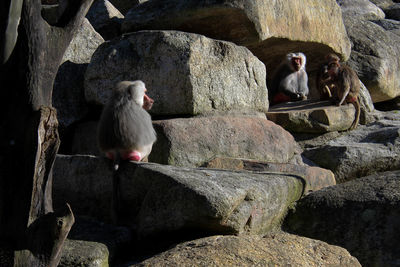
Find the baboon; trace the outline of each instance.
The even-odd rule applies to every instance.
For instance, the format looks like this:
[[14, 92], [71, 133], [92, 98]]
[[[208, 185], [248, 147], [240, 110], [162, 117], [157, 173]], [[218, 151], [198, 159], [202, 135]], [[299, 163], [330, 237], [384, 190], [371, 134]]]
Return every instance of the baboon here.
[[343, 64], [341, 64], [337, 61], [331, 61], [328, 65], [328, 73], [330, 78], [333, 85], [333, 99], [338, 106], [342, 105], [344, 103], [352, 103], [356, 110], [355, 119], [349, 129], [351, 130], [356, 128], [359, 122], [360, 112], [360, 104], [358, 99], [360, 88], [360, 81], [355, 71], [348, 66]]
[[290, 101], [306, 100], [309, 93], [308, 82], [308, 77], [305, 68], [306, 62], [306, 58], [304, 54], [300, 52], [296, 53], [290, 53], [286, 55], [286, 59], [282, 62], [273, 76], [272, 81], [272, 86], [270, 94], [270, 99], [273, 104]]
[[142, 81], [122, 81], [117, 84], [107, 105], [105, 106], [101, 115], [98, 127], [98, 144], [101, 151], [105, 153], [108, 158], [114, 160], [116, 170], [118, 167], [120, 159], [125, 160], [140, 161], [149, 155], [152, 149], [152, 145], [156, 140], [156, 135], [152, 123], [151, 117], [143, 107], [150, 109], [154, 101], [145, 94], [146, 90], [145, 85]]
[[317, 74], [316, 79], [316, 85], [320, 96], [320, 100], [327, 100], [331, 98], [332, 96], [332, 92], [334, 84], [333, 84], [328, 73], [328, 67], [329, 63], [331, 63], [335, 62], [339, 63], [340, 59], [336, 54], [331, 53], [325, 56], [325, 60], [323, 64], [320, 68]]

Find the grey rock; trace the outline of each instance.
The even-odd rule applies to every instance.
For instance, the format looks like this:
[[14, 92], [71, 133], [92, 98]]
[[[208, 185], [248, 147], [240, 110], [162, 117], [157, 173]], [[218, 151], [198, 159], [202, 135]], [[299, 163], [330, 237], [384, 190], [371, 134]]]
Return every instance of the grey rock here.
[[96, 0], [92, 5], [87, 13], [86, 17], [90, 22], [98, 33], [100, 33], [105, 40], [109, 40], [120, 35], [121, 33], [121, 27], [122, 21], [124, 17], [109, 1], [105, 0]]
[[90, 24], [87, 19], [84, 19], [82, 25], [71, 42], [66, 51], [63, 58], [56, 77], [54, 85], [52, 102], [57, 111], [57, 115], [61, 128], [63, 129], [84, 118], [88, 113], [88, 106], [85, 100], [83, 83], [85, 71], [94, 51], [95, 51], [100, 44], [104, 42], [103, 38], [96, 32]]
[[139, 263], [128, 266], [220, 266], [328, 266], [345, 266], [352, 267], [361, 266], [356, 258], [352, 257], [346, 250], [337, 246], [330, 245], [324, 242], [303, 237], [292, 235], [282, 232], [276, 232], [265, 237], [255, 236], [212, 236], [183, 243], [167, 251]]
[[400, 123], [398, 115], [392, 120], [382, 118], [366, 126], [360, 126], [355, 130], [347, 133], [337, 138], [331, 140], [320, 146], [305, 148], [303, 155], [317, 164], [321, 167], [329, 169], [333, 172], [338, 183], [380, 171], [394, 170], [400, 168], [400, 151], [399, 147], [400, 137]]
[[398, 59], [400, 56], [400, 37], [392, 32], [385, 30], [374, 22], [362, 20], [345, 15], [344, 20], [346, 28], [352, 43], [352, 52], [348, 63], [357, 73], [360, 79], [368, 89], [374, 103], [392, 99], [400, 95], [400, 62]]
[[209, 168], [223, 169], [238, 170], [261, 171], [266, 172], [278, 172], [286, 174], [294, 174], [304, 178], [305, 187], [304, 194], [307, 194], [321, 189], [325, 187], [331, 186], [337, 184], [333, 173], [329, 170], [328, 170], [314, 166], [308, 166], [304, 164], [303, 165], [284, 163], [279, 163], [263, 162], [240, 159], [230, 158], [224, 158], [218, 157], [207, 163], [206, 167]]
[[398, 266], [400, 262], [400, 249], [397, 244], [400, 237], [398, 229], [400, 225], [400, 171], [379, 173], [342, 184], [322, 189], [307, 196], [298, 202], [295, 210], [287, 217], [284, 228], [293, 233], [321, 240], [345, 248], [361, 262], [362, 266]]
[[63, 267], [74, 267], [78, 266], [93, 267], [100, 267], [109, 266], [108, 257], [109, 256], [107, 247], [103, 244], [95, 242], [79, 240], [73, 240], [67, 239], [64, 244], [64, 248], [63, 248], [60, 262], [58, 266]]
[[88, 20], [85, 18], [82, 23], [81, 27], [79, 27], [77, 32], [68, 47], [61, 62], [69, 61], [78, 64], [88, 64], [90, 61], [93, 54], [100, 44], [104, 43], [104, 39], [95, 30]]
[[[170, 166], [147, 163], [135, 163], [127, 162], [121, 165], [119, 173], [123, 215], [121, 220], [135, 228], [139, 237], [155, 236], [160, 233], [189, 229], [198, 230], [204, 233], [264, 234], [280, 225], [281, 221], [285, 215], [288, 207], [301, 197], [304, 188], [300, 177], [293, 175], [203, 169], [181, 168]], [[110, 163], [102, 159], [90, 156], [66, 156], [58, 155], [54, 167], [54, 181], [53, 192], [55, 201], [69, 202], [75, 213], [89, 215], [107, 220], [108, 213], [111, 209], [111, 187], [112, 168]]]
[[348, 16], [357, 17], [361, 19], [371, 20], [372, 19], [383, 19], [385, 18], [385, 14], [382, 10], [382, 9], [377, 6], [370, 1], [368, 0], [337, 0], [337, 2], [341, 8], [344, 16]]
[[380, 26], [384, 29], [393, 33], [400, 36], [400, 21], [387, 19], [383, 19], [385, 20], [373, 20], [373, 22]]
[[400, 19], [400, 3], [396, 3], [384, 9], [385, 14], [387, 19], [391, 19], [399, 21]]
[[98, 121], [89, 121], [85, 122], [79, 124], [75, 127], [73, 136], [71, 154], [97, 155], [96, 156], [102, 155], [98, 147], [97, 142], [97, 127]]
[[175, 115], [200, 114], [212, 111], [247, 110], [264, 111], [268, 110], [268, 103], [265, 77], [266, 73], [264, 64], [255, 57], [247, 48], [238, 46], [228, 42], [213, 40], [200, 35], [173, 31], [143, 31], [126, 35], [119, 39], [104, 43], [95, 53], [85, 75], [85, 94], [88, 101], [98, 104], [104, 104], [110, 95], [112, 87], [121, 80], [143, 80], [147, 87], [149, 96], [156, 100], [150, 113], [161, 115]]

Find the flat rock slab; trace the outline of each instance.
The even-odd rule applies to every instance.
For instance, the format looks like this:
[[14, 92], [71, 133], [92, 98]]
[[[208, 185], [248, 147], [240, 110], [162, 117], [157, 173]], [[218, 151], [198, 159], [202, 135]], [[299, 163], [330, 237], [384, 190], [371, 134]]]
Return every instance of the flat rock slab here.
[[182, 243], [171, 249], [146, 260], [140, 263], [129, 265], [130, 267], [143, 266], [251, 266], [331, 266], [356, 267], [361, 266], [357, 259], [353, 257], [344, 249], [337, 246], [330, 245], [324, 242], [281, 232], [264, 237], [254, 236], [213, 236]]
[[155, 102], [150, 113], [157, 115], [191, 115], [202, 114], [213, 111], [254, 111], [265, 112], [269, 108], [265, 65], [246, 48], [232, 43], [211, 39], [201, 35], [174, 31], [142, 31], [124, 35], [120, 38], [109, 41], [100, 46], [94, 54], [85, 74], [85, 96], [88, 101], [99, 105], [107, 102], [112, 90], [116, 83], [122, 80], [143, 80], [148, 90], [148, 94]]
[[313, 147], [311, 144], [304, 150], [303, 155], [321, 167], [329, 169], [334, 173], [337, 183], [341, 183], [358, 177], [362, 177], [380, 171], [396, 170], [400, 168], [400, 122], [398, 114], [393, 113], [391, 118], [382, 117], [375, 122], [367, 125], [360, 125], [357, 129], [347, 133], [339, 137]]
[[224, 157], [241, 158], [272, 162], [281, 163], [287, 163], [297, 155], [301, 153], [300, 147], [294, 140], [293, 136], [278, 125], [261, 117], [239, 116], [212, 116], [208, 117], [201, 117], [164, 120], [154, 121], [153, 123], [157, 132], [158, 141], [153, 145], [153, 150], [149, 157], [149, 161], [164, 164], [189, 167], [196, 167], [201, 166], [212, 159], [219, 156]]
[[380, 173], [323, 189], [310, 194], [298, 202], [296, 209], [287, 218], [285, 227], [293, 233], [317, 239], [346, 248], [350, 253], [358, 259], [363, 266], [398, 266], [400, 261], [400, 248], [398, 244], [400, 237], [399, 229], [400, 225], [400, 171]]
[[302, 133], [324, 133], [334, 131], [343, 131], [349, 129], [355, 117], [355, 107], [351, 104], [343, 105], [338, 107], [334, 105], [329, 101], [322, 101], [309, 100], [305, 101], [293, 102], [284, 103], [272, 106], [266, 114], [267, 118], [291, 132]]
[[[148, 163], [137, 163], [127, 162], [121, 164], [119, 176], [122, 201], [121, 205], [125, 223], [135, 228], [138, 236], [143, 237], [149, 236], [156, 237], [158, 233], [183, 230], [188, 229], [199, 230], [204, 233], [263, 234], [278, 226], [287, 212], [288, 207], [300, 198], [304, 189], [301, 177], [274, 173], [258, 173], [246, 171], [234, 171], [184, 168]], [[111, 162], [91, 156], [66, 156], [58, 155], [54, 167], [54, 183], [53, 190], [55, 206], [59, 203], [68, 202], [76, 214], [84, 214], [106, 220], [111, 220], [105, 216], [111, 211], [112, 171]]]
[[[342, 55], [344, 59], [349, 58], [351, 47], [342, 19], [341, 11], [335, 0], [290, 0], [267, 1], [239, 0], [235, 1], [225, 0], [198, 1], [194, 0], [172, 0], [170, 1], [147, 1], [132, 8], [126, 15], [122, 27], [123, 32], [153, 29], [176, 30], [202, 34], [210, 38], [230, 41], [247, 47], [266, 64], [268, 70], [275, 68], [289, 51], [303, 51], [308, 57], [309, 66], [308, 70], [314, 70], [318, 68], [325, 55], [331, 51]], [[301, 12], [292, 12], [295, 10], [301, 10]]]
[[284, 163], [273, 163], [252, 161], [243, 159], [225, 158], [216, 158], [207, 163], [207, 168], [229, 169], [234, 170], [245, 170], [267, 172], [279, 172], [289, 174], [295, 174], [299, 176], [303, 177], [305, 185], [305, 190], [304, 195], [321, 189], [325, 187], [331, 186], [336, 184], [335, 176], [332, 171], [318, 167], [312, 166], [300, 165]]

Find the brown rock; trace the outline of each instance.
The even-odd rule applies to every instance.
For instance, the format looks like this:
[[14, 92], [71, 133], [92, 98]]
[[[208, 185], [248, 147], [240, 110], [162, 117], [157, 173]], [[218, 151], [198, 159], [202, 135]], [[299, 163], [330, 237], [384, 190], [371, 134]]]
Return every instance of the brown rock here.
[[129, 32], [147, 29], [177, 30], [202, 34], [210, 38], [230, 41], [247, 47], [262, 61], [266, 64], [267, 70], [274, 69], [284, 55], [290, 51], [303, 51], [309, 58], [309, 71], [317, 68], [327, 53], [335, 52], [341, 55], [345, 59], [349, 58], [351, 46], [344, 27], [340, 8], [334, 0], [300, 0], [256, 1], [252, 0], [218, 1], [170, 0], [172, 1], [150, 1], [136, 6], [127, 13], [122, 28], [123, 32]]
[[183, 243], [165, 252], [137, 264], [130, 266], [338, 266], [342, 267], [346, 266], [351, 267], [361, 266], [357, 259], [349, 254], [348, 251], [337, 246], [330, 245], [324, 242], [281, 232], [263, 238], [258, 236], [213, 236]]
[[329, 101], [314, 102], [316, 101], [303, 101], [299, 102], [294, 102], [281, 104], [271, 107], [266, 114], [268, 119], [276, 123], [291, 132], [302, 133], [322, 133], [334, 131], [341, 131], [349, 129], [349, 128], [354, 120], [355, 112], [355, 107], [351, 104], [343, 105], [339, 107], [331, 104]]
[[287, 163], [301, 150], [290, 134], [281, 127], [270, 121], [264, 118], [239, 116], [215, 116], [213, 117], [200, 117], [184, 119], [176, 119], [153, 121], [158, 135], [158, 139], [154, 146], [148, 161], [164, 164], [183, 166], [200, 166], [218, 156], [224, 157], [241, 158], [280, 163]]

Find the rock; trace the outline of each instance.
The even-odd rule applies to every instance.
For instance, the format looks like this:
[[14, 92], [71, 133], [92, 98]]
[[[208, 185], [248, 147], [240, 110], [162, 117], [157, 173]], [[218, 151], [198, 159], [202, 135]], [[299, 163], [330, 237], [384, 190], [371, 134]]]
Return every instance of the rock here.
[[[231, 171], [204, 169], [181, 168], [157, 164], [125, 162], [119, 169], [122, 215], [121, 220], [135, 229], [140, 238], [152, 237], [156, 238], [160, 233], [188, 230], [201, 232], [204, 236], [208, 233], [257, 234], [264, 234], [279, 226], [286, 213], [288, 207], [301, 197], [304, 188], [300, 177], [293, 175], [282, 175], [244, 171]], [[112, 176], [110, 163], [105, 160], [91, 156], [66, 156], [58, 155], [54, 167], [53, 194], [55, 203], [69, 202], [76, 215], [83, 214], [95, 217], [104, 221], [110, 220], [109, 212], [111, 208], [111, 180]]]
[[400, 3], [396, 3], [384, 9], [385, 14], [387, 19], [391, 19], [399, 21], [400, 19]]
[[281, 232], [283, 233], [275, 233], [263, 238], [258, 236], [212, 236], [183, 243], [169, 250], [136, 264], [129, 265], [130, 267], [137, 266], [346, 266], [350, 267], [361, 266], [356, 258], [352, 257], [346, 250], [337, 246], [333, 246], [321, 241], [293, 235]]
[[145, 2], [149, 0], [110, 0], [110, 1], [122, 14], [126, 14], [129, 10], [137, 5]]
[[74, 132], [72, 144], [72, 154], [96, 155], [97, 156], [103, 155], [99, 150], [97, 143], [97, 121], [88, 121], [77, 125]]
[[383, 111], [400, 110], [400, 97], [398, 97], [391, 100], [386, 101], [377, 103], [376, 103], [375, 107], [376, 105], [377, 110]]
[[84, 90], [83, 83], [85, 71], [94, 51], [104, 40], [93, 28], [90, 24], [87, 19], [84, 19], [82, 25], [71, 42], [64, 55], [63, 59], [56, 76], [54, 85], [52, 101], [54, 106], [57, 110], [57, 116], [61, 129], [64, 129], [74, 123], [84, 118], [88, 113], [89, 109], [84, 97]]
[[400, 171], [379, 173], [342, 184], [326, 188], [310, 194], [298, 202], [295, 211], [288, 216], [285, 222], [285, 229], [294, 233], [323, 241], [346, 248], [350, 253], [358, 259], [363, 266], [398, 266], [400, 259], [400, 249], [397, 244], [400, 237], [398, 229], [400, 224]]
[[362, 177], [378, 171], [383, 171], [394, 170], [400, 168], [400, 151], [399, 147], [400, 137], [400, 121], [381, 120], [365, 126], [360, 126], [355, 130], [325, 143], [324, 145], [312, 148], [305, 148], [303, 155], [323, 168], [329, 169], [334, 173], [337, 183], [341, 183], [358, 177]]
[[108, 253], [107, 262], [113, 263], [117, 261], [117, 257], [121, 255], [131, 244], [133, 237], [132, 232], [129, 228], [121, 226], [117, 226], [97, 221], [92, 218], [84, 216], [78, 216], [76, 220], [69, 233], [68, 238], [74, 240], [89, 241], [98, 243], [107, 247], [107, 255]]
[[[334, 0], [319, 1], [315, 0], [294, 0], [262, 1], [244, 0], [230, 1], [226, 0], [220, 1], [214, 0], [205, 2], [193, 0], [173, 0], [168, 2], [162, 1], [148, 1], [129, 10], [122, 25], [122, 32], [128, 32], [149, 29], [176, 30], [201, 34], [211, 38], [230, 41], [247, 47], [267, 66], [267, 70], [274, 69], [280, 62], [283, 56], [292, 51], [303, 51], [308, 57], [308, 70], [315, 70], [323, 60], [326, 53], [335, 52], [345, 59], [349, 56], [351, 47], [342, 20], [340, 8]], [[301, 10], [301, 12], [292, 12], [295, 10]]]
[[374, 20], [373, 22], [378, 25], [381, 26], [384, 30], [389, 31], [395, 34], [400, 36], [400, 21], [384, 19], [385, 20]]
[[389, 31], [386, 31], [381, 27], [373, 22], [362, 20], [349, 16], [344, 18], [346, 28], [353, 45], [350, 59], [348, 63], [357, 73], [360, 79], [368, 89], [374, 103], [389, 100], [400, 95], [400, 62], [397, 60], [400, 55], [400, 47], [398, 44], [400, 40], [399, 36]]
[[349, 129], [355, 117], [355, 107], [351, 104], [339, 106], [334, 105], [329, 101], [312, 101], [308, 100], [306, 101], [285, 103], [272, 106], [266, 114], [268, 119], [283, 127], [289, 132], [302, 133], [323, 133], [333, 131], [341, 131]]
[[243, 170], [267, 172], [278, 172], [286, 174], [294, 174], [304, 178], [305, 187], [304, 194], [307, 194], [311, 192], [316, 191], [328, 186], [335, 185], [336, 181], [333, 173], [329, 170], [313, 166], [298, 165], [294, 164], [261, 162], [246, 160], [242, 159], [228, 158], [224, 158], [218, 157], [207, 163], [206, 167], [209, 168], [223, 169], [238, 170]]
[[73, 240], [67, 239], [64, 244], [64, 245], [60, 262], [58, 266], [63, 267], [73, 267], [80, 266], [95, 267], [99, 267], [108, 266], [108, 252], [107, 247], [103, 244], [95, 242], [86, 241], [78, 240]]
[[336, 2], [338, 3], [341, 8], [343, 15], [346, 16], [358, 17], [360, 19], [372, 20], [375, 19], [384, 19], [385, 17], [385, 13], [377, 6], [370, 1], [368, 0], [337, 0]]
[[186, 115], [201, 114], [213, 111], [228, 111], [232, 110], [247, 111], [252, 110], [264, 112], [268, 110], [268, 103], [265, 66], [247, 48], [238, 46], [228, 42], [213, 40], [200, 35], [173, 31], [143, 31], [124, 36], [120, 39], [104, 43], [95, 53], [85, 75], [85, 94], [88, 101], [98, 104], [105, 104], [111, 92], [111, 88], [119, 81], [140, 79], [145, 82], [149, 96], [156, 100], [150, 113], [160, 115]]
[[368, 0], [377, 6], [382, 9], [384, 9], [392, 5], [393, 5], [393, 1], [391, 0]]
[[180, 166], [193, 167], [201, 166], [216, 156], [224, 157], [241, 158], [280, 163], [287, 163], [297, 154], [301, 153], [299, 147], [290, 134], [279, 126], [263, 118], [239, 116], [214, 116], [212, 117], [203, 117], [174, 119], [154, 121], [153, 124], [157, 132], [157, 140], [149, 157], [149, 161], [164, 164]]
[[96, 0], [92, 5], [87, 13], [86, 17], [94, 27], [98, 33], [100, 33], [105, 40], [109, 40], [120, 35], [121, 35], [121, 27], [122, 21], [124, 17], [109, 1], [105, 0]]
[[55, 79], [52, 100], [54, 106], [57, 110], [57, 118], [59, 122], [61, 131], [78, 121], [86, 117], [89, 111], [88, 105], [84, 98], [84, 87], [83, 82], [87, 64], [78, 64], [67, 61], [60, 66]]
[[78, 64], [88, 64], [90, 61], [94, 52], [105, 40], [95, 30], [88, 20], [85, 18], [83, 21], [81, 26], [78, 31], [75, 35], [67, 49], [62, 60], [62, 63], [68, 61]]

